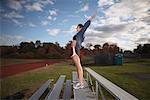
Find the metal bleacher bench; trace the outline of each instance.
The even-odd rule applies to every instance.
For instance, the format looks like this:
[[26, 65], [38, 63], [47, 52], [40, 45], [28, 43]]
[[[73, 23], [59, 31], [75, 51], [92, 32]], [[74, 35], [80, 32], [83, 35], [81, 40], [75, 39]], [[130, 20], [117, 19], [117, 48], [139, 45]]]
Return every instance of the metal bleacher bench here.
[[[86, 81], [84, 79], [84, 88], [82, 89], [74, 89], [74, 99], [77, 100], [96, 100], [96, 97], [89, 87]], [[77, 79], [77, 72], [72, 72], [73, 81], [76, 81]], [[75, 84], [74, 82], [73, 87]]]
[[[118, 100], [139, 100], [133, 96], [122, 89], [116, 85], [106, 79], [89, 68], [85, 68], [85, 70], [87, 74], [87, 78], [85, 79], [84, 80], [84, 88], [80, 89], [75, 89], [72, 88], [76, 83], [73, 82], [77, 80], [77, 72], [73, 71], [72, 74], [72, 83], [71, 80], [67, 80], [65, 81], [66, 76], [64, 75], [60, 75], [59, 79], [57, 81], [54, 85], [50, 87], [51, 81], [51, 80], [46, 81], [40, 88], [36, 90], [36, 92], [28, 99], [31, 100], [99, 100], [98, 91], [100, 89], [100, 93], [102, 98], [102, 100], [106, 100], [100, 88], [100, 85], [101, 86], [103, 87]], [[91, 75], [96, 81], [96, 85], [95, 89], [90, 87], [93, 86], [91, 80]], [[73, 93], [72, 94], [72, 89], [73, 89]]]
[[[45, 98], [45, 100], [58, 100], [62, 89], [64, 84], [65, 78], [67, 76], [63, 75], [60, 75], [59, 79], [57, 81], [55, 85], [54, 83], [53, 89], [51, 86], [52, 89], [49, 88], [51, 87], [49, 87], [51, 82], [50, 80], [49, 80], [36, 91], [29, 99], [30, 100], [41, 100], [39, 99], [43, 96], [41, 95], [46, 95]], [[64, 93], [63, 97], [64, 99], [65, 100], [70, 100], [71, 97], [71, 81], [70, 80], [66, 80], [66, 83], [65, 92], [70, 92], [70, 93]], [[46, 94], [45, 92], [47, 88], [48, 90], [48, 87], [50, 90], [49, 93]]]

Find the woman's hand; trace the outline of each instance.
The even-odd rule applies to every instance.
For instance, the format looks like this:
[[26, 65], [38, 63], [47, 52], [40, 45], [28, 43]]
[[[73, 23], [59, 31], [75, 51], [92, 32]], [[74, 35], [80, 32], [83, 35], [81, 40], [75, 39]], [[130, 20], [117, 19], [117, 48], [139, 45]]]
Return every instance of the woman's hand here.
[[95, 12], [89, 19], [91, 22], [97, 15], [99, 10], [98, 8]]

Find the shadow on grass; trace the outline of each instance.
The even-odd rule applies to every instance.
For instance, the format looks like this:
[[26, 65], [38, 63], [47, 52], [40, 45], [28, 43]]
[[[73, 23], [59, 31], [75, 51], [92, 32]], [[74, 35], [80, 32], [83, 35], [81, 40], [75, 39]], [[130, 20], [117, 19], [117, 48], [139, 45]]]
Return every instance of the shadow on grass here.
[[0, 99], [2, 100], [11, 100], [22, 99], [26, 96], [25, 95], [29, 90], [30, 89], [26, 89], [22, 90], [18, 92], [11, 95], [7, 96], [3, 98]]

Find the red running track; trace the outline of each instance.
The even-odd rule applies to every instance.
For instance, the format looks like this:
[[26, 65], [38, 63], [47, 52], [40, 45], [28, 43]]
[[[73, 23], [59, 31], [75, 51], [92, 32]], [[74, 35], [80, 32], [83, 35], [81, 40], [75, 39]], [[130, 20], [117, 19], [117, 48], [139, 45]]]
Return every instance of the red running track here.
[[4, 66], [2, 66], [1, 69], [0, 77], [2, 78], [14, 75], [20, 73], [31, 70], [38, 68], [45, 67], [46, 63], [47, 64], [49, 65], [57, 63], [60, 61], [40, 61], [42, 62], [38, 62], [23, 64], [19, 64]]

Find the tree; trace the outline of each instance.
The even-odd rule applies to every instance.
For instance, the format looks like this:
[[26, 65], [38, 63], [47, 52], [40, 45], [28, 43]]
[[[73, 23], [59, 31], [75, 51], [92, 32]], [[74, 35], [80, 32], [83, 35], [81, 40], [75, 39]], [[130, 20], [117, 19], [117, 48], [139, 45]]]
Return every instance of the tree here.
[[66, 58], [69, 58], [70, 57], [72, 53], [71, 48], [71, 42], [73, 41], [69, 41], [66, 45], [65, 48], [64, 52], [65, 51], [64, 53]]
[[35, 47], [37, 48], [41, 46], [41, 41], [39, 40], [38, 39], [35, 43]]
[[144, 44], [143, 46], [142, 53], [146, 54], [150, 54], [150, 44]]
[[148, 44], [144, 44], [143, 47], [140, 43], [137, 47], [137, 49], [134, 49], [134, 53], [139, 57], [145, 57], [149, 58], [150, 56], [150, 44], [146, 43]]
[[55, 44], [57, 47], [61, 47], [60, 46], [58, 42], [55, 42]]
[[0, 56], [8, 56], [17, 52], [18, 48], [17, 50], [17, 46], [0, 46]]
[[38, 56], [42, 56], [46, 55], [46, 51], [45, 48], [41, 47], [39, 47], [36, 52], [37, 57]]
[[93, 46], [95, 47], [94, 48], [97, 50], [99, 50], [101, 46], [102, 45], [97, 44]]
[[88, 50], [91, 50], [92, 45], [93, 47], [92, 43], [87, 43], [86, 46]]
[[32, 41], [30, 42], [21, 42], [20, 45], [20, 53], [33, 52], [35, 52], [36, 48], [35, 50], [35, 45]]
[[111, 44], [109, 47], [109, 52], [113, 54], [119, 53], [119, 46], [118, 48], [117, 44]]
[[109, 46], [109, 44], [108, 43], [104, 43], [103, 45], [103, 49], [110, 47]]
[[136, 47], [138, 48], [133, 51], [138, 54], [142, 54], [142, 45], [140, 44]]
[[103, 53], [108, 53], [109, 51], [109, 44], [108, 43], [104, 43], [103, 46]]

